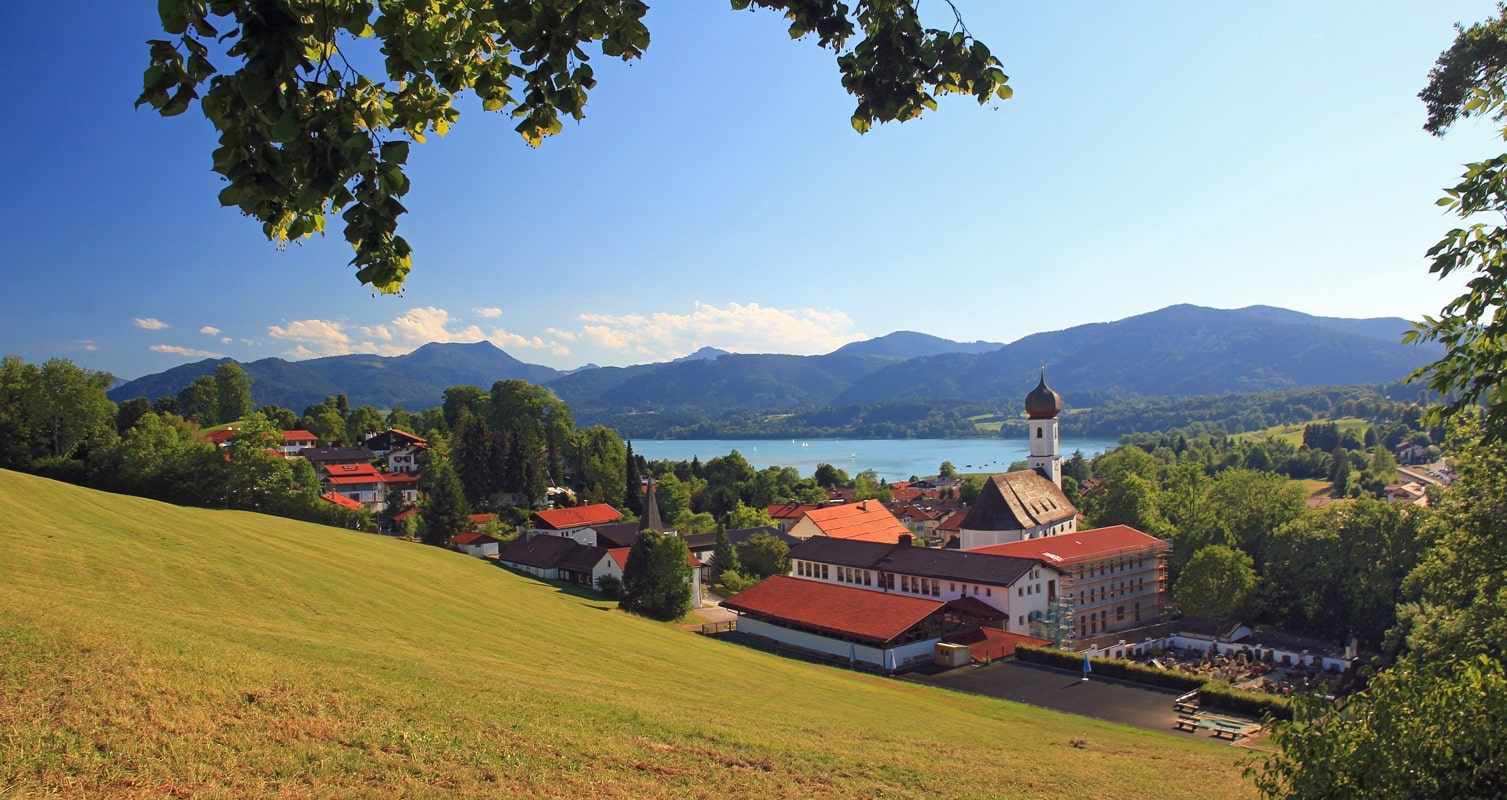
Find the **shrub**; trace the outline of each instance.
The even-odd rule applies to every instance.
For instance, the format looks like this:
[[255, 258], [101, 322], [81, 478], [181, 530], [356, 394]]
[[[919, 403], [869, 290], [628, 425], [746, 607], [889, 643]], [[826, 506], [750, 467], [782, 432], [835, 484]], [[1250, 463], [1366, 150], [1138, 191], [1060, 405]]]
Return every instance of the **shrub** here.
[[1200, 706], [1218, 708], [1226, 711], [1256, 717], [1263, 717], [1269, 714], [1275, 719], [1288, 720], [1292, 718], [1291, 702], [1288, 698], [1277, 695], [1251, 692], [1240, 690], [1222, 681], [1211, 681], [1199, 691]]
[[610, 599], [617, 599], [621, 596], [622, 588], [622, 583], [620, 579], [612, 575], [602, 575], [597, 579], [595, 587], [598, 592]]

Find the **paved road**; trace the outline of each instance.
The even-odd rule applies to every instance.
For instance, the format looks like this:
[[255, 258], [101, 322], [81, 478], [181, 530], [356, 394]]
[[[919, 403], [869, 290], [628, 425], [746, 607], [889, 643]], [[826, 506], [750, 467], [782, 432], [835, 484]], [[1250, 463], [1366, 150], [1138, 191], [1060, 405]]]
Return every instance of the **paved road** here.
[[[914, 676], [916, 680], [951, 689], [1021, 702], [1064, 712], [1099, 718], [1153, 730], [1175, 733], [1176, 714], [1172, 705], [1177, 693], [1090, 677], [1086, 682], [1073, 673], [1023, 663], [1002, 661], [986, 666], [968, 666], [932, 675]], [[1203, 733], [1186, 735], [1207, 738]]]

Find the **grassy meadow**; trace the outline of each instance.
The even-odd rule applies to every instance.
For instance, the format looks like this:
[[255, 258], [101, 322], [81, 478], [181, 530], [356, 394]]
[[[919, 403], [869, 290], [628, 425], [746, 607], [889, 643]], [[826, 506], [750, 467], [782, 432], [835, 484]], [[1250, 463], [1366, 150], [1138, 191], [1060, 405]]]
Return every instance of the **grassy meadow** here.
[[0, 471], [0, 503], [9, 518], [0, 531], [0, 797], [456, 797], [693, 798], [1236, 797], [1254, 794], [1239, 774], [1242, 750], [780, 658], [620, 613], [606, 603], [512, 574], [470, 557], [391, 539], [239, 512], [185, 509]]

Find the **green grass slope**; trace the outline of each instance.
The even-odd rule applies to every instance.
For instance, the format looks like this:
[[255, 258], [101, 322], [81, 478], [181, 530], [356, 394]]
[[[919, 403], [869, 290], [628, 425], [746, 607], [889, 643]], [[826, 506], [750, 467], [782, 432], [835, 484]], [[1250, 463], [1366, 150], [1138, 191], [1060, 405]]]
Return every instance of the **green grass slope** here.
[[1239, 776], [1239, 750], [779, 658], [634, 617], [458, 554], [379, 537], [250, 514], [180, 508], [0, 471], [0, 679], [0, 796], [133, 797], [826, 797], [1232, 797], [1252, 794]]

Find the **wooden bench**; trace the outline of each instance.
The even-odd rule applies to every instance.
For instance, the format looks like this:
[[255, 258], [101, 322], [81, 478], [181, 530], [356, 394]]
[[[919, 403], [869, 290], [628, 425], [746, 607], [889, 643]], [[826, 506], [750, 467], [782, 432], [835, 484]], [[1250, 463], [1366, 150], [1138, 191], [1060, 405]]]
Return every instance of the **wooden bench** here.
[[1175, 711], [1181, 714], [1189, 714], [1196, 713], [1199, 707], [1195, 703], [1185, 702], [1175, 702]]
[[1179, 718], [1176, 723], [1176, 729], [1183, 730], [1194, 732], [1198, 729], [1198, 722], [1195, 718], [1183, 716]]
[[1227, 738], [1231, 741], [1235, 741], [1243, 735], [1240, 731], [1225, 728], [1215, 727], [1213, 733], [1214, 738], [1221, 739]]

